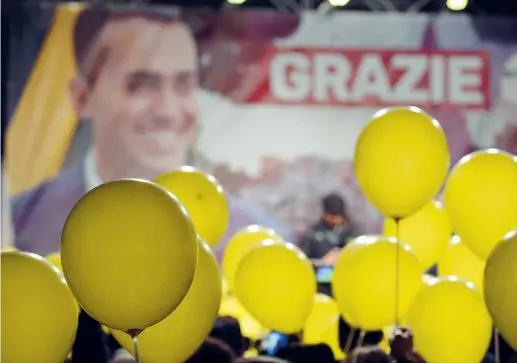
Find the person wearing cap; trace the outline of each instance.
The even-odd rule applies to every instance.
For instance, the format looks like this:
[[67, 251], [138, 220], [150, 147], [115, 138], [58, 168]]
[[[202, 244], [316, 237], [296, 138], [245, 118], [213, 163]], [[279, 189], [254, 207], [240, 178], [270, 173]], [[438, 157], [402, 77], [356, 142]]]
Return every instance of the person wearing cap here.
[[350, 240], [358, 235], [357, 231], [348, 217], [346, 211], [346, 204], [343, 198], [337, 193], [333, 193], [322, 198], [322, 215], [319, 221], [308, 230], [304, 236], [299, 241], [298, 245], [313, 262], [316, 265], [334, 265], [338, 258], [341, 250]]

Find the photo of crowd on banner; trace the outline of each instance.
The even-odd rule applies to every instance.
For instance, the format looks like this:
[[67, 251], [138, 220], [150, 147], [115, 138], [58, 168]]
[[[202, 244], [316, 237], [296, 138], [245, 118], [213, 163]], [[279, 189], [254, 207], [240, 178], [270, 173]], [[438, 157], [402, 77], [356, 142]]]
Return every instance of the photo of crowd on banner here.
[[324, 19], [317, 12], [285, 13], [252, 10], [219, 12], [158, 6], [112, 8], [61, 3], [50, 7], [27, 6], [23, 36], [28, 47], [14, 49], [10, 56], [19, 60], [10, 76], [12, 107], [2, 168], [1, 279], [2, 362], [105, 363], [234, 363], [238, 362], [315, 363], [516, 363], [517, 356], [517, 42], [481, 36], [475, 18], [448, 15], [420, 16], [342, 13]]

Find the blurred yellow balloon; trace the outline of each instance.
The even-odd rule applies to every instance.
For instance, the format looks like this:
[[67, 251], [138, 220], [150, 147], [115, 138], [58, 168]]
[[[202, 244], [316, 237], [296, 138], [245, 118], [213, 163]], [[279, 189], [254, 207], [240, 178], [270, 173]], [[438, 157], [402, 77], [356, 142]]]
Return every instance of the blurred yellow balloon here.
[[236, 297], [232, 295], [227, 296], [223, 298], [219, 312], [219, 316], [229, 316], [233, 317], [239, 321], [241, 328], [242, 334], [247, 337], [253, 340], [260, 340], [267, 334], [267, 330], [240, 304]]
[[251, 250], [242, 260], [237, 270], [235, 284], [236, 288], [235, 293], [242, 305], [266, 328], [287, 334], [300, 332], [303, 328], [305, 322], [311, 311], [317, 284], [313, 267], [304, 253], [291, 243], [282, 243], [267, 239]]
[[193, 222], [197, 232], [211, 247], [215, 247], [223, 236], [228, 226], [229, 220], [229, 206], [222, 187], [213, 176], [191, 167], [185, 166], [180, 169], [166, 173], [156, 178], [155, 182], [164, 187], [174, 194], [186, 208]]
[[[422, 268], [417, 258], [408, 246], [391, 237], [381, 236], [367, 236], [368, 242], [348, 257], [341, 267], [342, 259], [337, 262], [333, 278], [333, 293], [340, 307], [345, 303], [359, 328], [363, 330], [382, 330], [385, 326], [395, 323], [396, 318], [401, 319], [409, 308], [413, 300], [423, 286], [422, 273]], [[397, 247], [399, 251], [399, 270], [398, 275], [396, 270], [397, 252]], [[398, 276], [398, 300], [396, 296], [397, 274]]]
[[514, 231], [506, 235], [502, 241], [496, 246], [487, 260], [484, 275], [484, 295], [487, 306], [496, 326], [500, 333], [513, 349], [517, 350], [517, 243], [517, 232]]
[[65, 277], [72, 291], [84, 310], [102, 324], [117, 330], [142, 330], [160, 321], [171, 313], [184, 298], [192, 282], [197, 262], [198, 244], [193, 226], [185, 210], [174, 196], [163, 188], [151, 182], [134, 179], [124, 179], [103, 184], [89, 192], [75, 205], [63, 228], [61, 246], [61, 260]]
[[1, 361], [12, 363], [43, 362], [63, 362], [72, 348], [77, 328], [77, 307], [73, 297], [63, 277], [56, 268], [40, 256], [19, 252], [2, 252], [1, 257]]
[[416, 107], [396, 107], [382, 110], [376, 113], [368, 125], [364, 128], [357, 141], [354, 160], [355, 173], [359, 183], [367, 199], [386, 217], [403, 218], [412, 215], [432, 200], [440, 189], [448, 172], [450, 160], [448, 145], [444, 132], [437, 121]]
[[251, 225], [240, 230], [235, 234], [231, 238], [226, 246], [222, 262], [222, 265], [225, 277], [228, 282], [231, 291], [235, 291], [235, 274], [239, 264], [242, 259], [247, 253], [261, 242], [267, 239], [271, 239], [279, 242], [283, 242], [283, 240], [274, 230], [256, 225]]
[[384, 226], [384, 235], [395, 237], [409, 245], [419, 260], [423, 268], [427, 269], [434, 265], [445, 250], [452, 234], [452, 230], [448, 215], [447, 215], [440, 202], [433, 201], [425, 206], [414, 214], [399, 221], [398, 232], [397, 237], [397, 226], [395, 220], [391, 218], [386, 218]]
[[[199, 257], [197, 267], [193, 283], [188, 293], [177, 309], [162, 321], [144, 331], [138, 338], [140, 358], [144, 363], [180, 363], [186, 361], [197, 349], [210, 332], [217, 317], [222, 297], [222, 282], [218, 264], [208, 245], [200, 240]], [[134, 353], [132, 340], [126, 333], [119, 331], [113, 331], [114, 336], [124, 349]]]
[[454, 232], [459, 235], [472, 251], [483, 260], [487, 259], [492, 249], [503, 237], [507, 233], [517, 228], [517, 165], [517, 157], [504, 151], [493, 149], [489, 149], [472, 153], [462, 158], [453, 169], [447, 181], [444, 193], [444, 203], [451, 220]]
[[451, 240], [449, 245], [444, 254], [440, 259], [438, 263], [438, 274], [441, 276], [455, 276], [473, 283], [483, 292], [483, 279], [485, 263], [469, 249], [466, 245], [461, 242], [461, 238], [458, 236], [454, 236]]
[[8, 247], [3, 249], [2, 248], [1, 252], [13, 252], [17, 251], [17, 249], [13, 247]]
[[61, 261], [61, 257], [59, 252], [55, 252], [45, 257], [46, 259], [56, 267], [57, 267], [62, 274], [62, 270], [63, 272]]
[[481, 362], [489, 346], [492, 330], [491, 320], [479, 290], [471, 283], [462, 281], [455, 277], [444, 277], [438, 279], [436, 283], [425, 287], [414, 301], [407, 315], [407, 325], [413, 331], [415, 347], [417, 351], [427, 363], [466, 363]]
[[226, 279], [226, 278], [223, 277], [222, 280], [222, 290], [223, 296], [229, 295], [230, 293], [229, 285]]
[[373, 243], [378, 239], [374, 236], [360, 236], [349, 242], [343, 249], [340, 256], [334, 268], [333, 279], [332, 277], [331, 286], [333, 295], [337, 302], [341, 314], [344, 320], [351, 326], [357, 328], [358, 324], [356, 320], [350, 312], [349, 303], [347, 300], [347, 294], [343, 294], [343, 282], [346, 278], [344, 274], [346, 274], [346, 265], [350, 257], [363, 246]]
[[314, 304], [310, 313], [305, 323], [303, 330], [303, 343], [308, 344], [315, 344], [324, 343], [328, 345], [332, 350], [337, 359], [342, 359], [344, 355], [339, 346], [339, 319], [340, 315], [337, 303], [331, 298], [323, 294], [316, 294], [314, 300]]

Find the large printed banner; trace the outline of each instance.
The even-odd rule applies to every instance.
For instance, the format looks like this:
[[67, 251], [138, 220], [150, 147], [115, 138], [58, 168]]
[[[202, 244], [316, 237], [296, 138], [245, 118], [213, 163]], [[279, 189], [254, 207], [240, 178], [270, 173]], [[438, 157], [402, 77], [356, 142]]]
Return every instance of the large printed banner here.
[[257, 223], [275, 228], [287, 239], [294, 240], [320, 216], [320, 197], [335, 190], [346, 198], [350, 218], [365, 233], [379, 232], [383, 219], [366, 201], [355, 180], [352, 163], [353, 151], [358, 134], [376, 110], [385, 106], [416, 105], [438, 118], [449, 138], [453, 162], [472, 150], [493, 146], [517, 152], [517, 42], [493, 33], [493, 24], [507, 23], [507, 31], [517, 30], [513, 20], [497, 19], [479, 21], [459, 15], [340, 13], [324, 15], [313, 12], [282, 14], [269, 11], [215, 13], [172, 8], [84, 9], [73, 4], [50, 9], [27, 8], [16, 23], [19, 28], [12, 42], [9, 104], [13, 105], [7, 152], [16, 246], [44, 255], [59, 249], [60, 232], [69, 211], [83, 194], [100, 183], [122, 177], [154, 178], [158, 174], [187, 163], [214, 174], [226, 188], [231, 208], [231, 224], [218, 252], [220, 256], [229, 237], [242, 226]]

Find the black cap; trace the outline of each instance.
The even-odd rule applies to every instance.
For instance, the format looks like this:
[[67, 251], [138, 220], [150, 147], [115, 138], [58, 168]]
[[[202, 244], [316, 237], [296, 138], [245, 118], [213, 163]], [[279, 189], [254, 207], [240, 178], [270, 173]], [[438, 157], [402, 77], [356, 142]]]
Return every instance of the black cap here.
[[324, 213], [336, 215], [344, 215], [346, 210], [346, 205], [344, 200], [339, 194], [335, 193], [331, 193], [322, 199], [322, 206]]

